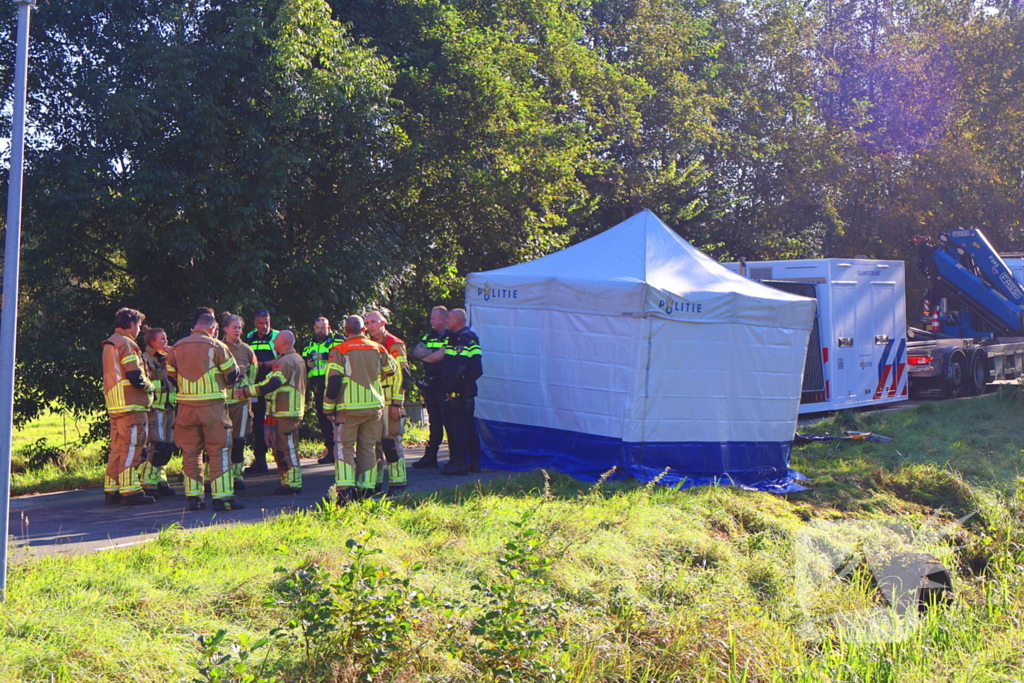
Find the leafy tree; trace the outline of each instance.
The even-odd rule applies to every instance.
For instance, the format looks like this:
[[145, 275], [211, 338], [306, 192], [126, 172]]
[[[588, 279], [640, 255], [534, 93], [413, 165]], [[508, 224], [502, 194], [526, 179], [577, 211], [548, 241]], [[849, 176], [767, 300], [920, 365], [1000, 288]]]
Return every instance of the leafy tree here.
[[[38, 138], [28, 160], [23, 281], [25, 301], [21, 327], [22, 395], [39, 405], [53, 398], [73, 409], [95, 409], [99, 343], [109, 332], [114, 310], [125, 304], [149, 313], [150, 321], [180, 335], [188, 329], [190, 310], [201, 303], [247, 311], [262, 304], [296, 321], [310, 320], [324, 310], [349, 310], [374, 295], [382, 278], [398, 270], [402, 258], [392, 249], [402, 229], [394, 214], [397, 199], [389, 181], [391, 156], [405, 141], [392, 116], [388, 93], [393, 76], [386, 62], [349, 37], [321, 0], [243, 0], [221, 3], [80, 0], [43, 6], [36, 15], [31, 109]], [[19, 404], [22, 417], [31, 416], [33, 405]]]

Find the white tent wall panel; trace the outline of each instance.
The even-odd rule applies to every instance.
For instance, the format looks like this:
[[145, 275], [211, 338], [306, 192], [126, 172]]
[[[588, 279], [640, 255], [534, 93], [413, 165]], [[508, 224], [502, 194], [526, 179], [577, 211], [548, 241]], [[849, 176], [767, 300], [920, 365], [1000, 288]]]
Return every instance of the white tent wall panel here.
[[479, 382], [480, 393], [476, 403], [476, 416], [481, 419], [621, 438], [628, 395], [634, 389], [643, 320], [520, 308], [470, 306], [470, 321], [484, 348], [484, 375]]
[[624, 437], [627, 442], [702, 442], [715, 443], [755, 441], [781, 442], [791, 440], [795, 424], [793, 397], [799, 393], [803, 377], [793, 372], [794, 364], [803, 360], [809, 331], [728, 323], [698, 324], [651, 318], [649, 322], [651, 357], [649, 373], [642, 373], [644, 387], [639, 388], [633, 411], [637, 421]]

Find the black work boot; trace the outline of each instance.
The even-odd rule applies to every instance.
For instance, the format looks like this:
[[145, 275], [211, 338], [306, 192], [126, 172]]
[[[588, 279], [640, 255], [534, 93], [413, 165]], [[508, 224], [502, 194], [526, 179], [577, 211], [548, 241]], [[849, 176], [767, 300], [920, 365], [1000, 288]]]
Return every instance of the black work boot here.
[[143, 487], [142, 491], [144, 495], [157, 499], [161, 496], [158, 488]]
[[214, 499], [212, 503], [212, 507], [214, 511], [222, 511], [239, 510], [244, 508], [244, 505], [235, 498], [220, 499]]
[[428, 448], [423, 456], [417, 461], [411, 464], [411, 467], [417, 469], [438, 468], [438, 459], [437, 461], [438, 452], [438, 448]]
[[121, 500], [121, 494], [116, 491], [113, 492], [105, 491], [105, 505], [115, 505], [120, 504]]
[[337, 505], [342, 507], [353, 500], [353, 489], [350, 487], [346, 487], [336, 486], [335, 489], [337, 493]]
[[328, 450], [325, 455], [317, 460], [318, 464], [332, 464], [336, 462], [335, 454], [330, 450]]
[[187, 496], [188, 509], [193, 511], [200, 510], [205, 508], [205, 503], [203, 498], [199, 496]]
[[159, 482], [157, 488], [159, 494], [164, 497], [168, 497], [176, 495], [176, 491], [166, 482]]
[[448, 462], [441, 470], [441, 475], [451, 475], [460, 476], [469, 474], [469, 469], [465, 461], [458, 458], [458, 460], [450, 458]]
[[406, 492], [406, 484], [400, 484], [402, 485], [389, 486], [387, 497], [390, 498], [397, 498], [403, 496]]
[[140, 491], [138, 492], [121, 496], [120, 504], [127, 506], [143, 505], [155, 503], [155, 498], [144, 494], [144, 493]]
[[246, 490], [246, 485], [244, 479], [240, 478], [234, 478], [233, 483], [233, 487], [235, 491]]
[[243, 470], [243, 474], [247, 476], [266, 474], [270, 469], [265, 461], [263, 462], [255, 462], [251, 465]]

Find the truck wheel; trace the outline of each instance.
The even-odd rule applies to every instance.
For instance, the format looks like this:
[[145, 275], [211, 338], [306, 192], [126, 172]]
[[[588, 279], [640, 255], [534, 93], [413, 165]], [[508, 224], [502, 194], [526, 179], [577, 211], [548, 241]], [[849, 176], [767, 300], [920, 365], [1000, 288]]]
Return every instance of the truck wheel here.
[[970, 369], [970, 395], [980, 395], [984, 393], [989, 377], [989, 365], [986, 352], [978, 348], [972, 355]]
[[969, 388], [968, 364], [966, 356], [962, 351], [956, 350], [950, 355], [946, 369], [944, 380], [943, 397], [948, 399], [962, 397]]

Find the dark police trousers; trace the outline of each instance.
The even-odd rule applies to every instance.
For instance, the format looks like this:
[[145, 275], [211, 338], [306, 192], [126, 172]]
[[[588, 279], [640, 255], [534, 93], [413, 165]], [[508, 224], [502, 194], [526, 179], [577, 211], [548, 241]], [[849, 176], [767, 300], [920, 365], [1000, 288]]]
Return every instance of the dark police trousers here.
[[474, 419], [475, 398], [450, 398], [444, 402], [444, 423], [447, 431], [450, 456], [449, 460], [451, 467], [461, 469], [479, 469], [480, 455], [480, 442]]
[[434, 459], [444, 438], [445, 423], [444, 410], [445, 399], [441, 384], [440, 376], [435, 378], [427, 378], [427, 383], [422, 393], [428, 414], [429, 426], [429, 437], [426, 453], [428, 457], [432, 452]]

